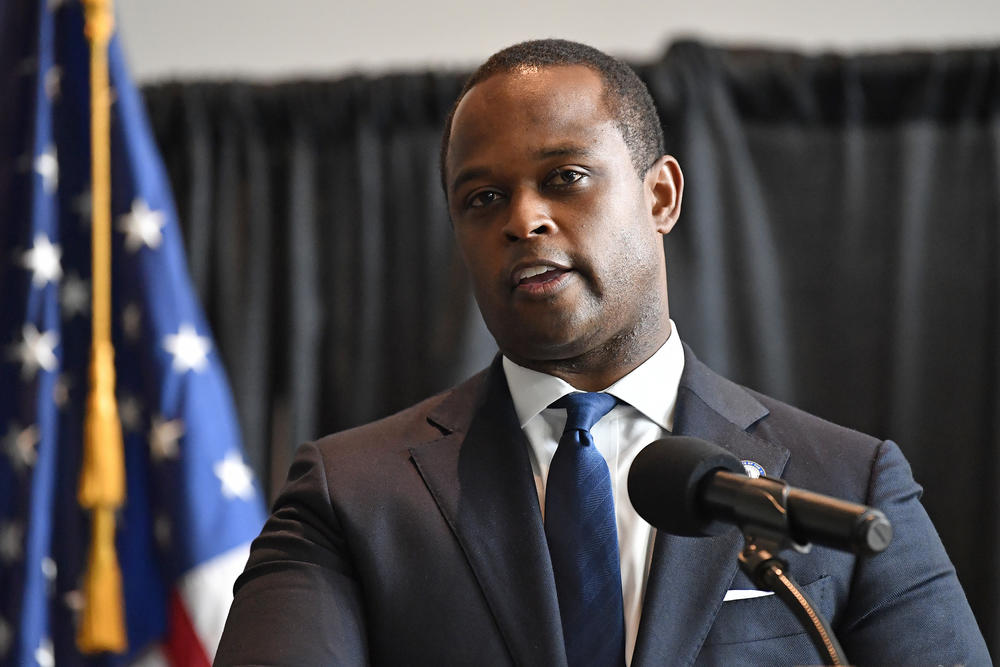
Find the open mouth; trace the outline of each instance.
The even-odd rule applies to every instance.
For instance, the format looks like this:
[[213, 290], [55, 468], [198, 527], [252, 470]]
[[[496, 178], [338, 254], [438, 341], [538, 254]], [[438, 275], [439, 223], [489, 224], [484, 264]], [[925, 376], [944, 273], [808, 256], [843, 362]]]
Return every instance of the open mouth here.
[[531, 294], [542, 294], [557, 288], [571, 271], [570, 269], [544, 264], [525, 266], [515, 271], [512, 275], [513, 289], [517, 292]]
[[523, 268], [516, 272], [514, 277], [517, 286], [541, 284], [552, 281], [561, 275], [566, 273], [568, 270], [550, 266], [542, 265]]

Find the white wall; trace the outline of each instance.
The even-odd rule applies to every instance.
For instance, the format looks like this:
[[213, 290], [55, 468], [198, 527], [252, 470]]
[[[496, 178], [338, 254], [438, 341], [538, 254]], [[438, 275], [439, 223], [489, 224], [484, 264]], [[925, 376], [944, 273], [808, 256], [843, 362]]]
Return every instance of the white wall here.
[[824, 0], [684, 0], [507, 0], [411, 0], [117, 0], [117, 12], [134, 76], [144, 81], [173, 77], [253, 76], [259, 78], [285, 78], [297, 75], [337, 75], [355, 71], [413, 70], [430, 66], [472, 67], [498, 48], [529, 38], [556, 36], [583, 41], [622, 57], [651, 59], [676, 37], [688, 35], [722, 43], [776, 45], [811, 51], [823, 50], [854, 51], [1000, 44], [1000, 0]]

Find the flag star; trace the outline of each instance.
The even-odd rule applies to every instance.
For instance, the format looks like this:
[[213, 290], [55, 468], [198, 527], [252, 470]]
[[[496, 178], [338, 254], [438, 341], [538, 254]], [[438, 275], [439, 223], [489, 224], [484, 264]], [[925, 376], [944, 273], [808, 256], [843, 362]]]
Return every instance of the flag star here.
[[78, 195], [72, 199], [72, 209], [85, 223], [90, 224], [92, 216], [92, 208], [93, 204], [92, 193], [90, 189], [86, 189]]
[[45, 75], [44, 85], [47, 97], [51, 102], [59, 97], [61, 93], [61, 81], [63, 72], [62, 67], [55, 65], [48, 69]]
[[0, 526], [0, 560], [8, 564], [12, 564], [21, 558], [22, 553], [23, 531], [22, 527], [16, 522], [9, 522]]
[[119, 220], [118, 229], [126, 235], [125, 248], [131, 252], [135, 252], [144, 245], [150, 248], [157, 248], [162, 241], [162, 229], [166, 223], [166, 218], [163, 212], [150, 210], [146, 202], [138, 198], [132, 201], [132, 207], [129, 213], [120, 216]]
[[22, 329], [23, 340], [14, 346], [13, 355], [22, 365], [22, 378], [27, 379], [33, 378], [39, 369], [54, 371], [59, 363], [54, 351], [58, 343], [58, 333], [51, 331], [41, 333], [30, 323], [24, 325]]
[[71, 590], [64, 594], [63, 598], [63, 602], [66, 607], [74, 613], [78, 613], [83, 610], [85, 603], [85, 598], [83, 594], [80, 590]]
[[46, 557], [42, 559], [41, 566], [42, 573], [46, 580], [51, 582], [55, 580], [58, 571], [56, 561], [50, 557]]
[[73, 383], [71, 377], [67, 374], [63, 372], [57, 379], [53, 387], [53, 401], [59, 409], [66, 407], [69, 403], [70, 397], [70, 389]]
[[139, 306], [133, 302], [123, 307], [121, 315], [122, 321], [122, 326], [125, 337], [131, 341], [136, 341], [141, 337], [142, 312]]
[[50, 282], [57, 282], [62, 275], [61, 260], [61, 247], [57, 244], [53, 244], [43, 233], [35, 236], [33, 247], [22, 255], [22, 265], [32, 271], [32, 282], [35, 287], [41, 287]]
[[243, 461], [240, 454], [230, 451], [223, 460], [216, 463], [213, 467], [214, 472], [221, 482], [221, 491], [226, 498], [239, 498], [245, 500], [253, 499], [255, 492], [253, 486], [253, 474], [251, 470]]
[[54, 594], [57, 572], [58, 574], [57, 567], [55, 560], [50, 557], [44, 557], [41, 562], [41, 570], [46, 582], [46, 594], [50, 597]]
[[185, 431], [182, 420], [172, 420], [166, 421], [161, 417], [154, 417], [149, 437], [150, 452], [154, 461], [161, 462], [167, 459], [178, 459], [178, 441]]
[[62, 282], [60, 290], [60, 299], [64, 319], [68, 320], [78, 315], [84, 314], [88, 311], [91, 301], [91, 295], [88, 282], [80, 278], [76, 273], [67, 276], [66, 280]]
[[208, 363], [207, 355], [211, 348], [211, 343], [209, 338], [198, 335], [194, 327], [189, 324], [181, 324], [177, 334], [168, 335], [164, 337], [163, 346], [173, 357], [173, 371], [181, 373], [191, 370], [198, 372], [204, 370]]
[[33, 162], [34, 171], [42, 177], [44, 190], [48, 194], [54, 193], [58, 185], [58, 175], [59, 169], [55, 146], [50, 144], [44, 152], [36, 156]]
[[54, 657], [54, 650], [52, 642], [50, 638], [45, 638], [40, 643], [34, 654], [35, 660], [39, 667], [54, 667], [55, 662]]
[[124, 394], [119, 400], [119, 412], [120, 420], [125, 431], [130, 432], [138, 432], [142, 424], [142, 406], [140, 402], [136, 397], [129, 394]]
[[13, 638], [13, 632], [9, 623], [0, 616], [0, 660], [4, 659], [8, 654]]
[[172, 537], [172, 527], [170, 519], [167, 515], [161, 514], [154, 519], [154, 536], [158, 544], [162, 549], [166, 549], [170, 544]]
[[40, 435], [38, 427], [33, 425], [23, 429], [16, 423], [12, 423], [9, 428], [3, 440], [3, 447], [15, 470], [22, 471], [34, 465], [37, 459], [37, 446], [40, 441]]

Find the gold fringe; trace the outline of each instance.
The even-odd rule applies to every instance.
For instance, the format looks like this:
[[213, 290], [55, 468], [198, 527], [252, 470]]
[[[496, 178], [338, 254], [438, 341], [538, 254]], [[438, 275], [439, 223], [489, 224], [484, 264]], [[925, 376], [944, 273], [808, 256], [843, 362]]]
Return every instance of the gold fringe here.
[[113, 28], [113, 20], [110, 0], [83, 0], [86, 16], [85, 30], [90, 46], [92, 200], [93, 204], [92, 246], [93, 312], [90, 384], [84, 433], [84, 450], [78, 498], [81, 506], [92, 511], [92, 538], [84, 584], [84, 606], [77, 636], [77, 646], [83, 653], [126, 652], [127, 642], [121, 574], [115, 547], [115, 512], [125, 499], [125, 474], [122, 431], [115, 396], [114, 350], [110, 338], [111, 312], [110, 117], [110, 97], [107, 52]]
[[113, 358], [114, 352], [110, 342], [103, 341], [94, 344], [91, 353], [90, 378], [90, 392], [88, 397], [84, 433], [84, 452], [78, 497], [81, 506], [90, 509], [108, 508], [113, 509], [121, 506], [125, 498], [125, 476], [123, 452], [123, 438], [116, 400], [114, 395], [115, 373]]
[[127, 642], [122, 601], [122, 579], [114, 546], [115, 522], [113, 510], [103, 507], [94, 509], [92, 516], [93, 538], [89, 553], [89, 562], [83, 585], [84, 596], [87, 602], [81, 615], [77, 638], [78, 649], [85, 653], [95, 653], [106, 651], [121, 653], [127, 649]]

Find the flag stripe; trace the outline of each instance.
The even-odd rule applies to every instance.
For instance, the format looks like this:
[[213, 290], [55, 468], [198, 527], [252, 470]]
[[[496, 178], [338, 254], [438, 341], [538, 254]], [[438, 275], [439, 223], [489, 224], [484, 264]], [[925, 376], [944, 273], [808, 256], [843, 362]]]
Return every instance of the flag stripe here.
[[[197, 634], [205, 647], [210, 647], [209, 656], [214, 659], [214, 651], [221, 639], [229, 609], [233, 598], [233, 584], [245, 566], [249, 555], [249, 544], [244, 544], [218, 556], [192, 569], [181, 580], [178, 588], [181, 597], [190, 613], [191, 620]], [[213, 605], [198, 604], [206, 596], [220, 603]]]
[[177, 666], [202, 667], [210, 667], [210, 663], [204, 647], [194, 628], [183, 601], [178, 593], [174, 592], [170, 597], [170, 609], [169, 632], [164, 648], [171, 664]]

